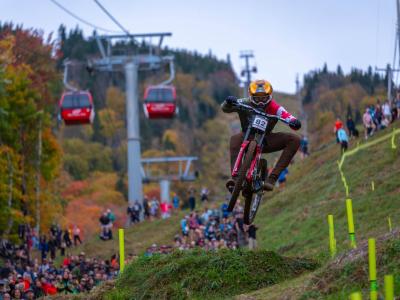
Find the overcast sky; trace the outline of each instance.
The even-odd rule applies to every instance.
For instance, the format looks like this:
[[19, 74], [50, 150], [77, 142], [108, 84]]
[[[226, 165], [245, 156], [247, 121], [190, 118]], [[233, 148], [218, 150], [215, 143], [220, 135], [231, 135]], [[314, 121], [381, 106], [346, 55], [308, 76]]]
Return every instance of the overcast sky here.
[[[295, 90], [295, 77], [297, 72], [301, 76], [310, 70], [320, 68], [326, 61], [329, 69], [334, 70], [339, 63], [346, 73], [352, 67], [367, 69], [367, 65], [384, 66], [393, 60], [396, 17], [396, 0], [228, 0], [140, 0], [99, 0], [131, 33], [172, 32], [173, 36], [165, 40], [165, 44], [171, 47], [193, 50], [203, 53], [208, 53], [210, 49], [218, 57], [224, 59], [230, 54], [236, 72], [240, 74], [243, 63], [239, 58], [240, 50], [253, 49], [259, 73], [253, 77], [269, 79], [276, 90], [291, 92]], [[49, 0], [0, 0], [0, 21], [11, 21], [30, 27], [43, 29], [45, 33], [56, 32], [61, 22], [70, 28], [78, 24], [89, 36], [94, 29], [81, 23], [67, 14]], [[97, 7], [93, 0], [56, 0], [82, 18], [99, 26], [118, 31], [118, 27]]]

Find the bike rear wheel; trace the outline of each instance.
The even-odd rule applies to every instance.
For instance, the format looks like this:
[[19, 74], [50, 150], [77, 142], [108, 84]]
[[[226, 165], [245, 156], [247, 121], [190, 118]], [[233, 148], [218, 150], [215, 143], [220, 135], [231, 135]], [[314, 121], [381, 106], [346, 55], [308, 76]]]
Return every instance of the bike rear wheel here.
[[[252, 193], [252, 192], [247, 195], [245, 199], [244, 216], [244, 222], [247, 226], [253, 223], [255, 217], [262, 199], [264, 193], [262, 189], [256, 193]], [[265, 159], [261, 159], [260, 164], [258, 169], [259, 171], [259, 175], [263, 183], [265, 181], [266, 177], [267, 166], [267, 162]]]
[[228, 210], [229, 211], [231, 212], [235, 206], [238, 197], [241, 191], [242, 191], [243, 185], [245, 181], [247, 172], [250, 167], [252, 161], [255, 153], [255, 150], [257, 145], [256, 141], [250, 141], [248, 148], [241, 165], [239, 170], [237, 179], [236, 179], [234, 188], [232, 192], [231, 198], [229, 203]]

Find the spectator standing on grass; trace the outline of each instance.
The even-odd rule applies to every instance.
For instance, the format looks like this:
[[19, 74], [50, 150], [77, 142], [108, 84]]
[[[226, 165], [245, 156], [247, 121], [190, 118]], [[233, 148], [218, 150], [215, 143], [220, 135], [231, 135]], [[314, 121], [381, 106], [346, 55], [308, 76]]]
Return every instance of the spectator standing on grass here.
[[158, 216], [159, 206], [159, 201], [155, 198], [157, 197], [153, 197], [151, 202], [150, 203], [150, 214], [151, 218], [156, 218]]
[[161, 214], [162, 219], [166, 219], [170, 217], [170, 210], [172, 207], [170, 203], [166, 202], [162, 202], [160, 206]]
[[398, 113], [397, 109], [396, 104], [394, 101], [392, 104], [391, 115], [392, 113], [391, 122], [392, 123], [398, 119]]
[[49, 240], [48, 245], [49, 250], [51, 259], [54, 260], [56, 257], [56, 252], [57, 246], [55, 238], [51, 236]]
[[133, 206], [133, 210], [136, 222], [140, 222], [141, 215], [142, 209], [142, 207], [138, 200], [136, 200]]
[[128, 218], [127, 222], [128, 226], [131, 226], [134, 222], [135, 221], [133, 209], [133, 204], [131, 203], [129, 203], [127, 209], [127, 214]]
[[128, 209], [127, 207], [128, 221], [128, 226], [139, 222], [140, 220], [141, 206], [137, 200], [132, 204], [129, 204]]
[[378, 98], [377, 103], [375, 106], [375, 113], [374, 120], [377, 127], [380, 127], [380, 125], [382, 121], [383, 115], [382, 111], [382, 107], [380, 103], [380, 101]]
[[308, 138], [304, 135], [302, 135], [302, 137], [300, 141], [300, 149], [301, 159], [303, 159], [308, 156], [309, 156], [308, 149]]
[[65, 252], [67, 245], [66, 247], [66, 242], [63, 240], [62, 239], [60, 246], [60, 254], [61, 256], [65, 256]]
[[104, 240], [112, 239], [112, 235], [110, 226], [111, 222], [106, 211], [100, 216], [99, 220], [101, 229], [100, 236], [101, 239]]
[[343, 124], [339, 117], [337, 117], [335, 123], [334, 127], [334, 131], [336, 138], [337, 143], [339, 143], [339, 141], [337, 135], [337, 131], [344, 126], [343, 125]]
[[348, 147], [348, 141], [349, 143], [348, 137], [346, 131], [342, 128], [338, 130], [338, 138], [341, 145], [341, 151], [342, 153], [346, 151]]
[[349, 115], [347, 120], [346, 124], [348, 131], [349, 137], [358, 137], [359, 135], [359, 133], [351, 116], [352, 115]]
[[150, 205], [149, 200], [147, 195], [145, 195], [143, 201], [144, 217], [146, 219], [150, 218]]
[[73, 228], [73, 235], [74, 245], [77, 246], [77, 245], [78, 240], [81, 245], [82, 243], [80, 236], [81, 231], [79, 227], [75, 224]]
[[173, 199], [172, 200], [174, 209], [176, 210], [179, 209], [179, 203], [180, 201], [178, 196], [177, 193], [174, 193]]
[[67, 228], [64, 232], [63, 237], [63, 239], [66, 244], [66, 245], [68, 248], [72, 246], [71, 238], [69, 232]]
[[391, 110], [391, 108], [388, 100], [387, 99], [383, 105], [382, 104], [382, 109], [383, 117], [386, 118], [389, 123], [391, 122], [392, 115]]
[[208, 200], [209, 191], [207, 187], [202, 187], [201, 192], [201, 200], [203, 204], [205, 201], [209, 201]]
[[369, 113], [371, 117], [372, 121], [376, 128], [377, 125], [377, 122], [375, 113], [375, 109], [374, 105], [370, 105], [369, 108]]
[[247, 227], [248, 239], [248, 245], [250, 250], [252, 250], [256, 249], [257, 245], [256, 235], [256, 231], [259, 229], [253, 224], [252, 224]]
[[364, 114], [363, 115], [363, 123], [365, 131], [365, 139], [368, 139], [368, 137], [373, 135], [375, 126], [373, 122], [372, 117], [370, 111], [371, 110], [367, 107]]
[[195, 188], [194, 190], [193, 186], [190, 186], [188, 191], [189, 197], [188, 201], [189, 203], [189, 207], [192, 212], [194, 210], [196, 205], [195, 194]]
[[39, 249], [41, 252], [41, 257], [42, 261], [47, 258], [47, 254], [49, 250], [49, 247], [46, 236], [44, 235], [43, 234], [40, 240]]

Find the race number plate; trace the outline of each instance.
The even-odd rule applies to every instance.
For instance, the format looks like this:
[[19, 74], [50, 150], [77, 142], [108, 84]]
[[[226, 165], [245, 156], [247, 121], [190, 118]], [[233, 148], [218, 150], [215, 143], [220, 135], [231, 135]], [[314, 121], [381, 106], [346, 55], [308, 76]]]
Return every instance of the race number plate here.
[[258, 116], [256, 116], [253, 121], [252, 127], [256, 128], [260, 130], [265, 131], [268, 123], [266, 119]]

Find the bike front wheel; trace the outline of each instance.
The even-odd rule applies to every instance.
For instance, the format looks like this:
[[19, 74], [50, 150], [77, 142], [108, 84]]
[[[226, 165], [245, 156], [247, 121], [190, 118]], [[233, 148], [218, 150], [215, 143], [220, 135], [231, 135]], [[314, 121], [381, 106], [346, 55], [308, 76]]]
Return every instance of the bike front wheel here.
[[263, 196], [263, 192], [257, 192], [259, 193], [252, 194], [247, 197], [246, 196], [244, 211], [244, 222], [247, 226], [248, 225], [252, 224], [254, 220]]
[[235, 206], [238, 197], [243, 188], [244, 183], [246, 179], [246, 175], [248, 170], [249, 169], [254, 156], [257, 144], [254, 140], [250, 142], [243, 160], [239, 170], [237, 179], [235, 180], [235, 184], [231, 197], [228, 208], [228, 211], [232, 211]]
[[[264, 193], [262, 189], [261, 190], [255, 193], [252, 192], [247, 195], [246, 196], [245, 200], [244, 215], [244, 222], [247, 226], [248, 225], [252, 224], [255, 218]], [[260, 162], [259, 169], [258, 167], [259, 172], [258, 173], [263, 183], [266, 180], [267, 162], [265, 159], [261, 159]]]

